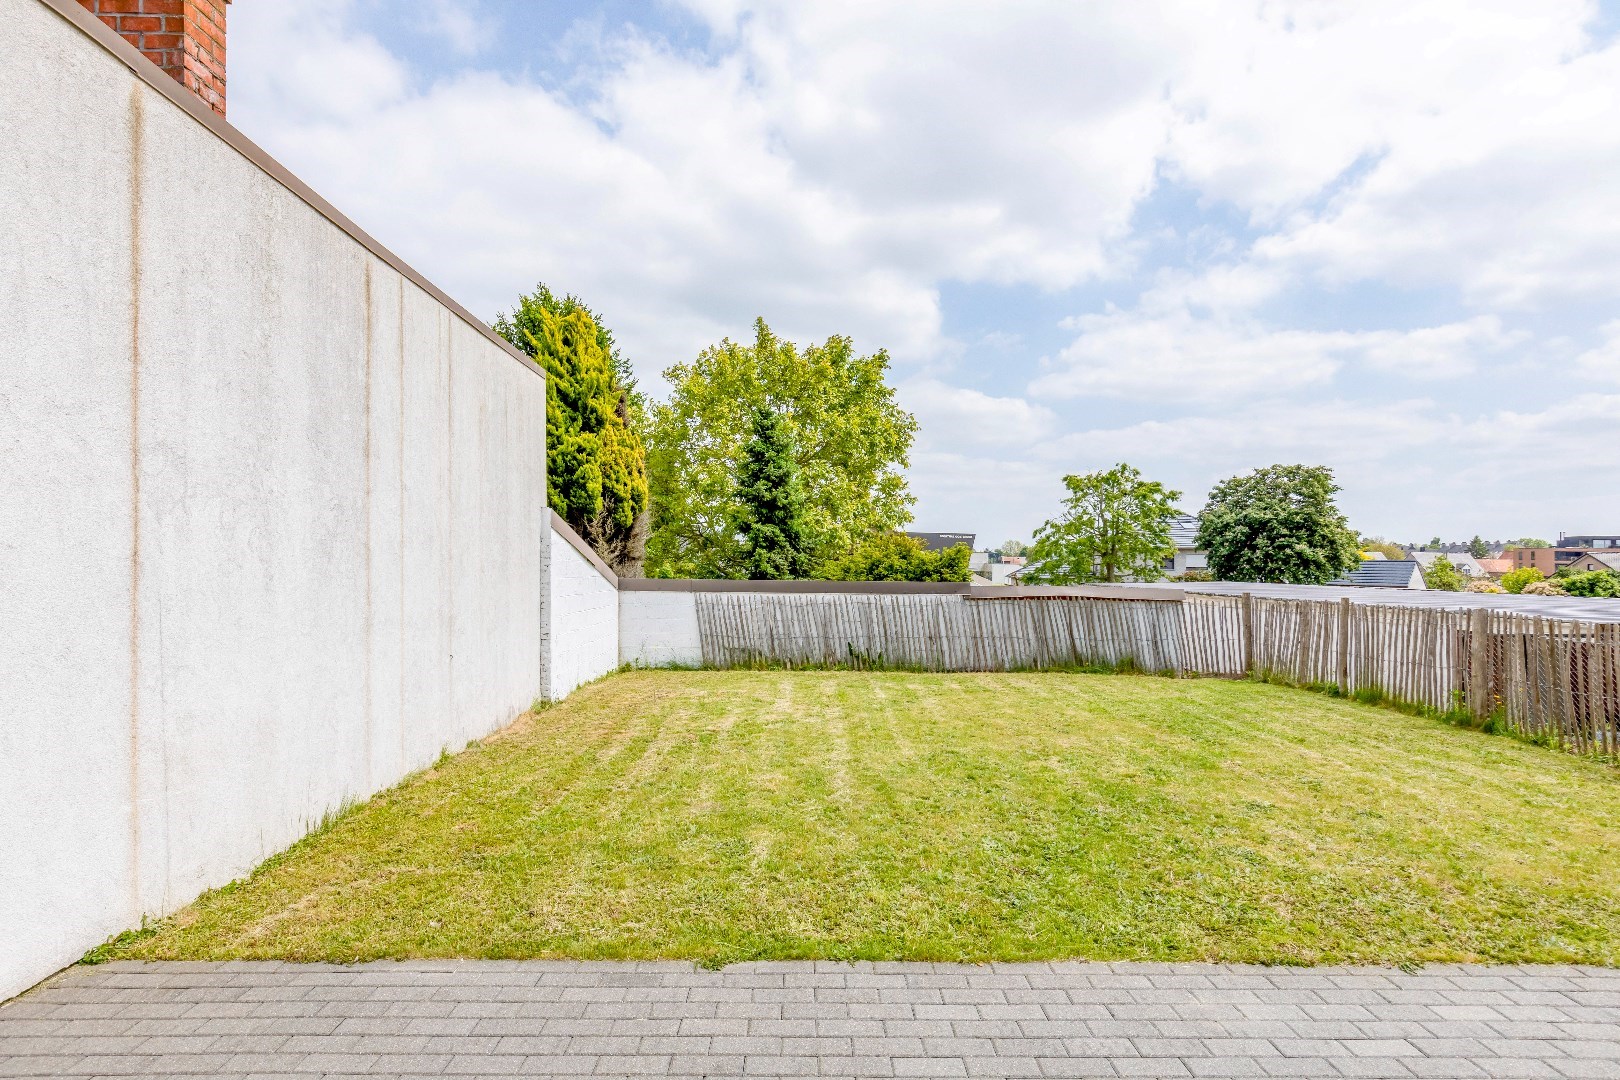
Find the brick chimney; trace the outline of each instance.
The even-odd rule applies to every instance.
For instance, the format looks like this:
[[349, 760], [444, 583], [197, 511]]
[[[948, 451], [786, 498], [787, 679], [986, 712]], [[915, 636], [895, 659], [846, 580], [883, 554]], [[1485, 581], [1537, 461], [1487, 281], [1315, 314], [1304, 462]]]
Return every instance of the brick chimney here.
[[147, 57], [222, 116], [226, 114], [226, 6], [231, 0], [78, 0], [82, 5], [141, 51]]

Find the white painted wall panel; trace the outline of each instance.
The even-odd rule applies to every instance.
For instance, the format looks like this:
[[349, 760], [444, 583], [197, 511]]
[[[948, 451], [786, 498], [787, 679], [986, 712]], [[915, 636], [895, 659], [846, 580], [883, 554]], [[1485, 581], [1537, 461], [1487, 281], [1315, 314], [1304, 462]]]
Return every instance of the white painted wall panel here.
[[31, 0], [2, 0], [0, 14], [10, 45], [0, 73], [0, 282], [0, 1000], [124, 925], [131, 911], [131, 431], [131, 213], [132, 81], [98, 49], [63, 48], [61, 20]]
[[547, 692], [552, 701], [561, 699], [581, 685], [615, 670], [619, 665], [619, 603], [617, 586], [604, 577], [570, 542], [555, 531], [550, 531], [550, 602], [547, 609], [550, 626], [550, 668]]
[[697, 665], [702, 661], [695, 594], [690, 592], [642, 591], [625, 591], [620, 594], [620, 662], [638, 666]]
[[510, 721], [540, 692], [544, 494], [544, 383], [538, 375], [256, 166], [39, 0], [0, 0], [11, 56], [0, 68], [0, 123], [9, 143], [0, 170], [0, 701], [0, 998], [24, 988], [110, 935], [242, 874], [333, 810]]

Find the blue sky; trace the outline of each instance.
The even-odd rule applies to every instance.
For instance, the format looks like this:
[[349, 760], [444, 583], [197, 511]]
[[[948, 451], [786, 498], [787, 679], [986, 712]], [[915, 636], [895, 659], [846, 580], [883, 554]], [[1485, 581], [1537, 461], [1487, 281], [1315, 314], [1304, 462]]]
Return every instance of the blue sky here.
[[1281, 461], [1332, 465], [1355, 527], [1397, 539], [1620, 531], [1620, 183], [1620, 3], [1368, 0], [1234, 4], [847, 2], [562, 3], [551, 0], [238, 0], [231, 10], [231, 119], [428, 276], [487, 318], [538, 279], [581, 294], [608, 319], [655, 395], [661, 370], [725, 335], [745, 337], [756, 314], [796, 341], [847, 332], [863, 349], [888, 348], [901, 398], [923, 424], [911, 469], [918, 527], [1022, 538], [1056, 509], [1061, 476], [1127, 460], [1184, 492], [1190, 510], [1221, 477]]

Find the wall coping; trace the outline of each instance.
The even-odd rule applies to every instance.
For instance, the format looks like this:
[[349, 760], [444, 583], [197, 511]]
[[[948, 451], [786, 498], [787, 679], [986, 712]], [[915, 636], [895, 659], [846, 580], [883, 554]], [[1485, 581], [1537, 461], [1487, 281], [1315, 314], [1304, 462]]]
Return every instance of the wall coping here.
[[413, 283], [479, 333], [544, 380], [545, 372], [531, 357], [517, 349], [459, 303], [357, 225], [265, 151], [164, 72], [76, 0], [38, 0], [129, 68], [137, 78], [170, 100], [279, 184]]
[[1047, 586], [973, 586], [968, 598], [978, 600], [1011, 599], [1074, 598], [1168, 602], [1179, 603], [1185, 602], [1185, 591], [1148, 584], [1122, 583], [1103, 585]]
[[621, 591], [657, 592], [750, 593], [802, 594], [833, 593], [965, 595], [971, 587], [964, 583], [870, 582], [851, 582], [807, 580], [671, 579], [642, 578], [620, 580]]
[[620, 579], [598, 554], [554, 509], [548, 508], [551, 529], [587, 560], [610, 584], [622, 590], [627, 579]]
[[977, 586], [965, 583], [944, 583], [795, 580], [785, 581], [763, 581], [728, 579], [622, 579], [618, 582], [621, 592], [638, 592], [901, 595], [957, 595], [972, 600], [995, 600], [1057, 598], [1161, 601], [1179, 603], [1186, 599], [1180, 590], [1144, 586]]

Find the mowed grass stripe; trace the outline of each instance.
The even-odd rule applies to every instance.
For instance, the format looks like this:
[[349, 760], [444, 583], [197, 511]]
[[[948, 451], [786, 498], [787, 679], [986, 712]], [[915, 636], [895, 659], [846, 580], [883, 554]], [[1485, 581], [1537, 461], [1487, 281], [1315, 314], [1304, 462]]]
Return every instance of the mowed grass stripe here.
[[347, 960], [385, 957], [782, 958], [990, 960], [1065, 958], [1245, 961], [1298, 963], [1466, 961], [1615, 963], [1620, 960], [1620, 776], [1613, 767], [1364, 705], [1257, 683], [1099, 675], [800, 672], [638, 672], [609, 678], [381, 795], [231, 886], [98, 954], [134, 958]]

